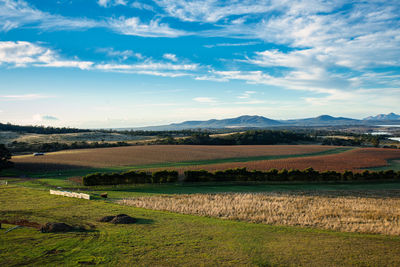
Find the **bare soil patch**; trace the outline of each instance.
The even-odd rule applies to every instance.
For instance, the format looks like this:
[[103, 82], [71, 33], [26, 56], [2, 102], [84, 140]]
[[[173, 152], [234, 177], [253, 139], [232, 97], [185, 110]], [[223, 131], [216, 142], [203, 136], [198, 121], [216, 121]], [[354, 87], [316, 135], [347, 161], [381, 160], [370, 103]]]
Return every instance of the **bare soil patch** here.
[[[224, 163], [220, 164], [204, 165], [181, 167], [178, 169], [181, 174], [186, 170], [203, 169], [211, 171], [245, 167], [251, 170], [268, 170], [273, 168], [280, 169], [305, 169], [311, 167], [319, 171], [325, 171], [330, 170], [341, 171], [350, 170], [355, 172], [359, 172], [365, 168], [379, 167], [388, 165], [388, 160], [400, 158], [400, 149], [368, 148], [358, 148], [341, 153], [328, 155], [312, 156], [293, 158], [270, 160], [265, 160], [246, 162]], [[169, 168], [173, 170], [178, 168]]]
[[70, 169], [75, 168], [126, 166], [174, 162], [220, 159], [225, 158], [241, 158], [259, 156], [290, 155], [313, 153], [337, 148], [333, 146], [307, 145], [281, 145], [259, 146], [199, 146], [177, 145], [155, 145], [153, 146], [134, 146], [107, 148], [72, 150], [50, 153], [40, 157], [34, 157], [33, 155], [15, 156], [12, 160], [19, 166], [31, 169], [42, 166], [47, 170], [54, 167], [59, 168], [65, 167]]

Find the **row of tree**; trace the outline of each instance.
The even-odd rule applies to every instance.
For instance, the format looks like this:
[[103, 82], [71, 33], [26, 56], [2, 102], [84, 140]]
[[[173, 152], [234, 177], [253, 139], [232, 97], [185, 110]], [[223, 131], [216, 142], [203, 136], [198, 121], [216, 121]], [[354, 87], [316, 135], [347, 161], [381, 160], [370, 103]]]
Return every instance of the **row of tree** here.
[[21, 132], [26, 133], [47, 134], [57, 134], [72, 133], [89, 132], [92, 131], [87, 129], [69, 128], [64, 127], [58, 128], [60, 127], [32, 126], [24, 126], [16, 125], [8, 123], [6, 124], [0, 123], [0, 131], [6, 131]]
[[167, 144], [190, 145], [263, 145], [286, 144], [293, 144], [301, 142], [312, 142], [317, 140], [315, 138], [308, 134], [291, 131], [281, 130], [251, 130], [244, 132], [231, 134], [223, 136], [211, 137], [209, 133], [197, 132], [186, 138], [174, 138], [170, 136], [166, 138], [157, 140], [153, 143], [158, 144]]
[[50, 152], [71, 149], [97, 148], [128, 146], [130, 146], [127, 142], [120, 141], [115, 143], [101, 142], [90, 142], [82, 141], [70, 143], [51, 142], [47, 143], [32, 143], [20, 142], [14, 141], [8, 145], [8, 149], [13, 153], [28, 152]]
[[82, 182], [84, 186], [105, 185], [131, 184], [139, 184], [152, 183], [156, 184], [163, 183], [170, 183], [178, 181], [178, 171], [171, 171], [165, 170], [151, 173], [147, 173], [142, 171], [130, 171], [122, 173], [96, 173], [87, 175], [82, 178]]
[[[342, 172], [330, 171], [319, 172], [310, 167], [304, 170], [289, 170], [283, 169], [281, 170], [273, 169], [266, 171], [260, 171], [256, 170], [250, 171], [245, 168], [237, 168], [211, 172], [204, 170], [191, 170], [185, 171], [183, 181], [195, 183], [200, 182], [216, 182], [239, 181], [245, 182], [250, 181], [257, 181], [261, 182], [270, 181], [308, 181], [312, 182], [319, 181], [354, 181], [377, 180], [400, 180], [400, 171], [396, 172], [392, 170], [373, 172], [366, 170], [360, 173], [349, 171]], [[165, 170], [152, 173], [148, 173], [141, 171], [130, 171], [122, 173], [95, 173], [84, 176], [82, 181], [85, 186], [102, 185], [133, 184], [156, 183], [169, 183], [178, 181], [178, 172]]]

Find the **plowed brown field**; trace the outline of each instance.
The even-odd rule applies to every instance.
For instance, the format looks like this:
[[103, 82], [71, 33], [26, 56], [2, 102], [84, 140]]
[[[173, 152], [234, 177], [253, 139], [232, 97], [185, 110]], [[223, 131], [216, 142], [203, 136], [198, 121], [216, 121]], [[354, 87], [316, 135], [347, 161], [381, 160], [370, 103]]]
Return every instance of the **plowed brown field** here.
[[364, 168], [378, 167], [387, 165], [387, 160], [400, 158], [400, 149], [367, 148], [356, 148], [356, 149], [341, 153], [328, 155], [314, 156], [293, 158], [244, 162], [227, 163], [208, 165], [202, 165], [183, 167], [179, 168], [180, 173], [186, 170], [203, 169], [211, 171], [228, 169], [233, 168], [241, 168], [245, 167], [251, 170], [267, 170], [272, 168], [281, 169], [303, 169], [311, 167], [319, 171], [331, 170], [342, 171], [348, 170], [357, 171]]
[[47, 164], [51, 164], [59, 166], [80, 167], [100, 167], [129, 166], [160, 163], [219, 159], [228, 158], [242, 158], [258, 156], [291, 155], [313, 153], [334, 149], [334, 146], [304, 145], [287, 145], [265, 146], [191, 146], [181, 145], [177, 146], [173, 145], [155, 145], [153, 146], [136, 146], [108, 148], [73, 150], [49, 153], [44, 156], [39, 156], [35, 157], [31, 155], [19, 156], [13, 157], [12, 161], [17, 164], [30, 164], [34, 165]]

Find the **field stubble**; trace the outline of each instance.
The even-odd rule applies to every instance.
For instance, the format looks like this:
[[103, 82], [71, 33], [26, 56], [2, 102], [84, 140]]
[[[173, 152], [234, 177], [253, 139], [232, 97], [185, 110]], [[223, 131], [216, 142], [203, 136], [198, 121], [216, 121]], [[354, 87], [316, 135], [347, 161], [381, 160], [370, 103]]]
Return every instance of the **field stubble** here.
[[146, 196], [120, 200], [120, 204], [150, 209], [221, 218], [226, 219], [247, 221], [266, 224], [311, 227], [340, 231], [394, 235], [400, 235], [400, 190], [383, 192], [347, 192], [343, 195], [339, 192], [287, 193], [230, 193], [208, 194], [172, 195]]
[[202, 169], [210, 171], [222, 170], [236, 168], [243, 168], [245, 167], [251, 170], [267, 170], [275, 168], [278, 169], [298, 169], [302, 170], [311, 167], [316, 170], [321, 171], [326, 171], [333, 170], [342, 172], [348, 170], [357, 172], [368, 168], [388, 166], [388, 160], [395, 159], [400, 159], [400, 149], [372, 148], [356, 148], [345, 152], [327, 155], [309, 156], [290, 158], [241, 162], [191, 166], [169, 169], [176, 169], [181, 173], [187, 170], [197, 170]]
[[78, 167], [96, 167], [129, 166], [160, 163], [173, 162], [208, 160], [230, 158], [242, 158], [260, 156], [268, 156], [291, 155], [313, 153], [325, 151], [337, 148], [333, 146], [307, 145], [277, 145], [231, 146], [201, 146], [179, 145], [153, 145], [151, 146], [135, 146], [108, 148], [70, 150], [52, 153], [49, 153], [42, 157], [35, 157], [31, 155], [13, 157], [13, 161], [18, 164], [20, 163], [27, 164], [59, 164]]

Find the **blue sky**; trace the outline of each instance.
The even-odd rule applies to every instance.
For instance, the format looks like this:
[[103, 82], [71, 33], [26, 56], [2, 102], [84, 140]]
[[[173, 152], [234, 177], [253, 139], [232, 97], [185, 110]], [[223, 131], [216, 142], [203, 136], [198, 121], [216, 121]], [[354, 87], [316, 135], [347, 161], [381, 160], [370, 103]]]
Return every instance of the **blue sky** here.
[[360, 118], [381, 113], [400, 112], [400, 4], [398, 0], [374, 1], [276, 0], [243, 1], [123, 0], [0, 0], [0, 121], [21, 124], [32, 124], [81, 127], [125, 127], [155, 125], [190, 120], [233, 117], [246, 114], [261, 115], [274, 119], [313, 117], [323, 114]]

